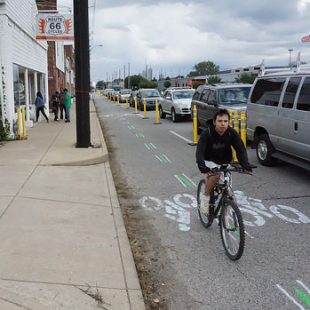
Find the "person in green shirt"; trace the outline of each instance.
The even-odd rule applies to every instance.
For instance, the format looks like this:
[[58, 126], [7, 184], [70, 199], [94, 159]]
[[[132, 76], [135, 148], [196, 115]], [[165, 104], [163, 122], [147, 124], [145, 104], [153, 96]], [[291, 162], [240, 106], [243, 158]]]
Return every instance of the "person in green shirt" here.
[[66, 115], [65, 118], [66, 118], [65, 122], [70, 122], [70, 111], [72, 103], [71, 99], [71, 95], [67, 88], [64, 89], [65, 97], [65, 102], [64, 100], [65, 108]]

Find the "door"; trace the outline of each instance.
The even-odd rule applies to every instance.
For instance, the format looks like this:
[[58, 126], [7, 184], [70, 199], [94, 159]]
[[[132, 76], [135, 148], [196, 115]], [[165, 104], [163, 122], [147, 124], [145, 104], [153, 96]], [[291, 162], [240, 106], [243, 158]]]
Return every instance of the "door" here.
[[215, 90], [211, 90], [207, 101], [208, 103], [206, 111], [206, 122], [210, 124], [214, 123], [213, 122], [213, 117], [216, 112], [217, 112], [218, 108], [216, 91]]
[[277, 137], [277, 144], [276, 148], [280, 151], [291, 154], [293, 155], [296, 151], [296, 129], [295, 118], [296, 114], [293, 108], [297, 92], [301, 81], [301, 77], [290, 77], [286, 86], [284, 90], [284, 95], [280, 106], [278, 112], [277, 128], [274, 133]]
[[310, 78], [309, 76], [304, 79], [297, 101], [296, 106], [296, 110], [294, 110], [294, 132], [295, 140], [294, 151], [296, 155], [310, 162]]
[[197, 101], [197, 111], [198, 125], [205, 127], [206, 127], [207, 115], [207, 106], [208, 98], [210, 93], [210, 89], [205, 89], [202, 93], [200, 98], [201, 99]]
[[165, 112], [170, 114], [171, 112], [172, 99], [172, 95], [170, 91], [167, 91], [164, 96], [161, 104], [163, 109]]

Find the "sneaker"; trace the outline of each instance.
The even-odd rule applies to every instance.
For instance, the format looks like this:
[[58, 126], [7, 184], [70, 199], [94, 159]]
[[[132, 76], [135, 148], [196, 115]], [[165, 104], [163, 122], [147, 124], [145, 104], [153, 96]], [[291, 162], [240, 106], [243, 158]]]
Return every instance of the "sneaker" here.
[[210, 196], [205, 196], [204, 193], [201, 197], [200, 204], [200, 210], [204, 215], [208, 215], [209, 213], [209, 204]]

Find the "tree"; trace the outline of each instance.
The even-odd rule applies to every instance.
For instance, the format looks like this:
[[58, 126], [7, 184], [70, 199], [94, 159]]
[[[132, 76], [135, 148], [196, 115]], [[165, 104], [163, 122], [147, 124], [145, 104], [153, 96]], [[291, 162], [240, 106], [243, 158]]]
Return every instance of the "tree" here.
[[243, 73], [237, 78], [235, 78], [235, 81], [239, 83], [244, 83], [253, 84], [254, 81], [256, 77], [256, 75], [252, 73], [243, 72], [245, 73]]
[[199, 81], [194, 81], [193, 84], [193, 88], [196, 89], [197, 89], [198, 86], [203, 85], [203, 82]]
[[213, 84], [220, 83], [222, 81], [220, 77], [216, 75], [211, 75], [213, 76], [209, 76], [207, 80], [208, 80], [208, 84]]
[[[134, 76], [130, 76], [130, 88], [133, 89], [138, 89], [139, 87], [140, 82], [143, 78], [144, 79], [141, 75], [132, 75]], [[126, 77], [125, 80], [125, 87], [128, 88], [128, 77]]]
[[167, 81], [164, 82], [164, 86], [165, 88], [169, 88], [171, 86], [171, 82], [167, 80]]
[[194, 66], [194, 70], [196, 71], [198, 75], [215, 75], [217, 74], [219, 70], [219, 66], [214, 63], [211, 61], [204, 61], [199, 63]]
[[100, 82], [99, 80], [96, 84], [96, 88], [100, 89], [104, 89], [106, 87], [106, 83], [102, 80]]
[[157, 82], [151, 81], [148, 80], [143, 78], [140, 82], [139, 84], [139, 88], [157, 88], [158, 85]]
[[198, 76], [198, 72], [194, 71], [190, 71], [188, 75], [188, 77], [191, 77]]

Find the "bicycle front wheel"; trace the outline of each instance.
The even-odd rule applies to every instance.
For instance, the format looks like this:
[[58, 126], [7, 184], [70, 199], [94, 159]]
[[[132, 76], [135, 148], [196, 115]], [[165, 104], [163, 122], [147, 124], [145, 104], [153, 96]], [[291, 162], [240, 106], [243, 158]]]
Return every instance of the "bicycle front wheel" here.
[[205, 189], [205, 180], [203, 179], [199, 182], [197, 192], [197, 204], [198, 214], [201, 222], [204, 227], [206, 228], [210, 227], [212, 223], [212, 219], [210, 215], [211, 214], [207, 215], [200, 211], [200, 203], [202, 195], [204, 195]]
[[236, 260], [240, 259], [243, 253], [244, 249], [245, 241], [245, 237], [244, 226], [241, 213], [237, 205], [233, 200], [230, 199], [223, 202], [222, 212], [220, 222], [221, 239], [226, 253], [231, 260]]

